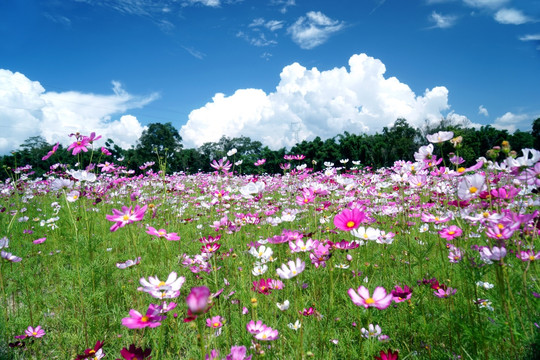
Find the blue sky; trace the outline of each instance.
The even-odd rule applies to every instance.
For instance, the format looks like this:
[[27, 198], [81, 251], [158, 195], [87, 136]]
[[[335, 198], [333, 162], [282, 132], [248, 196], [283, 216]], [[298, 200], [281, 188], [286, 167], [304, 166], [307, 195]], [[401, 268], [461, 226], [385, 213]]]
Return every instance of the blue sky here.
[[446, 117], [467, 126], [492, 125], [499, 128], [529, 130], [533, 120], [540, 116], [540, 1], [494, 0], [338, 0], [334, 1], [306, 0], [19, 0], [0, 2], [0, 128], [0, 153], [14, 149], [29, 136], [42, 135], [50, 142], [68, 142], [68, 133], [96, 131], [126, 147], [134, 144], [147, 124], [153, 122], [170, 122], [180, 131], [186, 147], [196, 147], [207, 141], [216, 141], [222, 136], [249, 136], [275, 148], [292, 145], [298, 140], [333, 136], [344, 131], [375, 133], [402, 116], [417, 127]]

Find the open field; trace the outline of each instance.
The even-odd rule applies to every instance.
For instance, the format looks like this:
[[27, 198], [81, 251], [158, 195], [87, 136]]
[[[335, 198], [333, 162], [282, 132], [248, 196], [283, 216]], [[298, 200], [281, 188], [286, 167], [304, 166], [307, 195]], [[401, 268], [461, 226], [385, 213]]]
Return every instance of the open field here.
[[484, 162], [457, 172], [429, 155], [417, 163], [397, 162], [395, 166], [374, 171], [344, 163], [313, 174], [300, 160], [291, 159], [291, 170], [281, 175], [232, 175], [231, 169], [209, 173], [171, 175], [146, 169], [138, 176], [117, 166], [102, 172], [103, 165], [92, 172], [67, 171], [59, 166], [42, 179], [33, 179], [28, 168], [19, 169], [0, 189], [2, 259], [0, 263], [0, 359], [20, 359], [133, 358], [136, 347], [141, 348], [139, 358], [165, 359], [244, 358], [293, 359], [392, 359], [397, 350], [400, 359], [532, 359], [540, 341], [540, 306], [538, 217], [539, 153], [530, 151], [520, 158], [499, 163]]

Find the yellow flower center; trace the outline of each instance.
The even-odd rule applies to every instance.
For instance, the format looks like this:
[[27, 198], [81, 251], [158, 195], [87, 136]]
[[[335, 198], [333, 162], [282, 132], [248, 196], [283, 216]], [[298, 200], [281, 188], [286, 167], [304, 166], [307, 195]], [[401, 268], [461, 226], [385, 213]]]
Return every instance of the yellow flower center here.
[[500, 223], [496, 225], [498, 226], [497, 227], [502, 230], [503, 228], [504, 230], [504, 225]]
[[141, 322], [145, 322], [144, 323], [149, 321], [149, 319], [146, 315], [141, 318]]
[[530, 255], [529, 258], [529, 260], [533, 261], [534, 259], [535, 261], [535, 257], [532, 255]]
[[35, 332], [31, 333], [35, 336], [37, 335], [37, 332]]
[[469, 188], [469, 192], [473, 194], [477, 192], [478, 190], [476, 187], [472, 186]]
[[163, 281], [162, 281], [157, 285], [160, 287], [165, 285], [166, 283]]
[[157, 233], [161, 236], [165, 235], [167, 233], [164, 231], [160, 231]]
[[123, 217], [123, 221], [128, 221], [129, 220], [129, 216], [128, 215], [124, 215]]
[[448, 234], [450, 235], [454, 235], [455, 233], [455, 231], [449, 231]]
[[465, 168], [463, 167], [461, 167], [457, 169], [458, 174], [459, 173], [463, 173], [465, 170]]
[[351, 228], [355, 226], [355, 222], [353, 221], [348, 221], [346, 224], [347, 228]]
[[370, 305], [376, 302], [375, 301], [373, 298], [369, 298], [365, 300], [366, 304]]
[[220, 323], [218, 322], [214, 322], [213, 324], [214, 325], [212, 326], [216, 328], [220, 326]]
[[489, 213], [487, 212], [485, 212], [482, 214], [484, 218], [488, 218], [489, 217]]

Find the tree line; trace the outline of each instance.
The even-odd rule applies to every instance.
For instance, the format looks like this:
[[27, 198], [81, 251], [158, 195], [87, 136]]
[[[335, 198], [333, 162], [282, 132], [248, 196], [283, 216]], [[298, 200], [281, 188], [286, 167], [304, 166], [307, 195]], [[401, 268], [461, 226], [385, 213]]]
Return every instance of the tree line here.
[[[354, 134], [346, 132], [324, 140], [319, 137], [298, 143], [289, 150], [284, 148], [273, 150], [258, 141], [243, 136], [231, 138], [224, 135], [218, 142], [208, 142], [197, 148], [183, 149], [182, 139], [177, 129], [170, 123], [151, 123], [143, 132], [136, 144], [128, 149], [120, 148], [111, 138], [104, 142], [105, 153], [95, 147], [92, 162], [109, 162], [139, 173], [148, 169], [139, 169], [143, 164], [154, 162], [151, 168], [155, 171], [164, 170], [168, 173], [177, 172], [193, 173], [215, 171], [210, 165], [213, 160], [218, 160], [226, 156], [231, 150], [236, 149], [236, 153], [227, 158], [231, 163], [235, 163], [234, 172], [248, 174], [264, 172], [269, 173], [279, 173], [283, 171], [282, 166], [289, 161], [284, 159], [285, 154], [301, 154], [306, 157], [300, 162], [292, 160], [292, 167], [305, 163], [316, 171], [324, 169], [324, 162], [333, 162], [337, 166], [353, 167], [352, 161], [360, 162], [360, 166], [375, 168], [392, 166], [398, 160], [414, 160], [414, 154], [419, 147], [428, 143], [424, 135], [442, 131], [453, 131], [455, 137], [462, 136], [462, 143], [458, 153], [465, 161], [464, 166], [473, 165], [479, 157], [490, 155], [497, 161], [498, 152], [491, 150], [507, 140], [512, 150], [519, 154], [523, 148], [531, 148], [540, 149], [540, 117], [532, 123], [532, 131], [528, 132], [516, 130], [512, 135], [506, 130], [500, 130], [488, 125], [477, 128], [466, 128], [452, 123], [443, 119], [437, 126], [426, 127], [422, 130], [409, 125], [405, 119], [399, 119], [390, 127], [384, 127], [381, 133], [369, 134]], [[41, 176], [49, 171], [52, 165], [58, 163], [67, 164], [73, 167], [79, 162], [88, 165], [90, 153], [81, 153], [86, 159], [71, 155], [61, 144], [50, 159], [41, 160], [54, 146], [40, 136], [32, 136], [24, 141], [20, 148], [8, 155], [0, 157], [0, 164], [4, 170], [1, 176], [2, 180], [8, 178], [17, 167], [31, 165], [36, 176]], [[440, 146], [436, 146], [435, 153], [447, 157], [456, 150], [449, 141]], [[253, 164], [260, 159], [266, 159], [266, 163], [259, 168]], [[344, 164], [338, 161], [347, 159], [350, 161]]]

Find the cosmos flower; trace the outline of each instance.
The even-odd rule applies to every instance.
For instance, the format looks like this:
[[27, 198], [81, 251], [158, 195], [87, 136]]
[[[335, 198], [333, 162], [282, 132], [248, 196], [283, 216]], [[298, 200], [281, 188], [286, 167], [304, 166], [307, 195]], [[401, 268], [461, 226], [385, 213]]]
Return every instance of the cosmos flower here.
[[206, 320], [206, 324], [207, 326], [215, 329], [220, 328], [223, 326], [223, 319], [221, 316], [217, 315], [218, 316], [215, 316]]
[[304, 271], [306, 263], [297, 257], [296, 262], [292, 261], [292, 260], [287, 263], [289, 265], [282, 264], [281, 268], [276, 269], [276, 271], [280, 278], [285, 279], [291, 279], [291, 278], [296, 276]]
[[426, 139], [430, 142], [439, 144], [452, 139], [454, 137], [454, 133], [451, 131], [440, 131], [434, 134], [426, 135]]
[[164, 316], [160, 316], [160, 309], [155, 306], [154, 304], [150, 304], [145, 315], [143, 315], [137, 311], [132, 308], [129, 313], [130, 317], [123, 318], [121, 324], [131, 329], [138, 329], [148, 327], [153, 328], [161, 325], [161, 321], [166, 317]]
[[45, 331], [38, 325], [38, 326], [34, 328], [31, 326], [28, 327], [25, 331], [25, 335], [28, 337], [32, 337], [39, 338], [44, 336], [45, 335]]
[[366, 218], [366, 214], [355, 207], [354, 209], [344, 209], [338, 214], [334, 217], [334, 225], [339, 229], [343, 231], [351, 231], [359, 227], [361, 222]]
[[347, 291], [350, 297], [354, 304], [358, 306], [362, 306], [365, 308], [374, 307], [380, 310], [385, 309], [391, 304], [392, 300], [392, 294], [387, 294], [386, 290], [382, 287], [376, 287], [375, 291], [373, 292], [373, 296], [371, 296], [368, 289], [362, 285], [358, 289], [357, 291], [351, 288]]
[[133, 210], [131, 206], [129, 208], [125, 206], [122, 207], [122, 211], [116, 209], [112, 209], [113, 215], [106, 214], [106, 218], [107, 220], [115, 222], [115, 224], [111, 226], [110, 231], [114, 232], [120, 228], [137, 221], [141, 221], [144, 217], [147, 205], [141, 207], [137, 204]]

